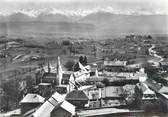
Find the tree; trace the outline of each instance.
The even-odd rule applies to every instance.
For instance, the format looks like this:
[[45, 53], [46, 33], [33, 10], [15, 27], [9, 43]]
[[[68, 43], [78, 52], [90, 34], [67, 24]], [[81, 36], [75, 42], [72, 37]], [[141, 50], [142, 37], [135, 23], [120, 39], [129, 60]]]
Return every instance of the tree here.
[[83, 60], [84, 60], [83, 56], [81, 56], [79, 57], [79, 61], [82, 65], [83, 64]]
[[71, 43], [67, 40], [66, 40], [62, 42], [62, 45], [67, 46], [69, 46]]
[[147, 38], [149, 39], [152, 39], [152, 36], [150, 35], [149, 34]]
[[67, 68], [68, 71], [73, 71], [73, 65], [76, 63], [72, 60], [69, 60], [69, 62], [68, 60], [64, 66]]
[[85, 55], [84, 57], [82, 56], [79, 57], [79, 62], [83, 65], [87, 65], [87, 57]]
[[10, 80], [2, 84], [2, 89], [4, 90], [5, 94], [5, 100], [1, 103], [4, 103], [1, 105], [6, 105], [6, 111], [10, 110], [14, 105], [15, 103], [17, 107], [18, 105], [18, 103], [21, 99], [21, 97], [19, 89], [19, 84], [18, 80], [14, 79], [16, 80], [11, 79], [13, 80]]
[[83, 60], [83, 65], [87, 65], [87, 57], [85, 56]]
[[105, 86], [108, 86], [110, 82], [109, 81], [107, 78], [104, 78], [102, 82]]
[[33, 86], [35, 83], [35, 79], [32, 77], [34, 76], [28, 75], [26, 77], [25, 75], [26, 86], [27, 84], [26, 88], [28, 93], [32, 93], [33, 91]]
[[98, 82], [95, 84], [97, 88], [104, 88], [105, 86], [106, 85], [101, 82]]

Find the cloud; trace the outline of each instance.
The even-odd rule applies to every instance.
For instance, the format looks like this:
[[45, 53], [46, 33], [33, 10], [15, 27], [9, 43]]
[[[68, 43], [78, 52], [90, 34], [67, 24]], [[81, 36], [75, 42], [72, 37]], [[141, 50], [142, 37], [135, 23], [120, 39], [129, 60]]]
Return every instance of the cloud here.
[[[56, 3], [61, 2], [77, 2], [79, 0], [1, 0], [1, 2], [18, 2], [22, 3], [35, 2], [37, 3], [38, 1], [38, 3], [43, 2], [58, 2]], [[81, 1], [82, 1], [83, 0], [81, 0]]]

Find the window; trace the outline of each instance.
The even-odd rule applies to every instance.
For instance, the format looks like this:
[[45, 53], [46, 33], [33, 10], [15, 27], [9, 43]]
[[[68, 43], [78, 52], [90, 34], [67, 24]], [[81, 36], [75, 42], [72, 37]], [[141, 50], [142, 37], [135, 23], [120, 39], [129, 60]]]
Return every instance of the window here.
[[155, 98], [156, 97], [155, 94], [144, 94], [143, 97], [146, 98]]

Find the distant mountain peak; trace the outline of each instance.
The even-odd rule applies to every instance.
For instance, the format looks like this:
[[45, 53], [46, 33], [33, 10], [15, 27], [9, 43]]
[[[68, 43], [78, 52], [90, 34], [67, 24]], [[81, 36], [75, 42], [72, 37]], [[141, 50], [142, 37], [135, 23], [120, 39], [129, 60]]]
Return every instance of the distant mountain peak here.
[[156, 11], [147, 9], [127, 10], [123, 10], [115, 9], [113, 7], [109, 6], [108, 7], [102, 8], [98, 7], [91, 9], [78, 9], [74, 10], [62, 9], [58, 9], [53, 7], [49, 8], [44, 8], [38, 9], [32, 8], [24, 9], [20, 9], [15, 11], [7, 12], [9, 13], [5, 12], [0, 12], [0, 15], [4, 15], [4, 16], [13, 14], [17, 13], [21, 13], [26, 15], [30, 17], [37, 17], [42, 14], [44, 15], [44, 14], [48, 15], [48, 14], [52, 15], [59, 14], [64, 15], [68, 17], [77, 18], [81, 18], [91, 14], [100, 13], [109, 13], [119, 15], [159, 15], [160, 14], [164, 15], [168, 14], [166, 11], [154, 10]]
[[103, 17], [108, 18], [115, 15], [130, 15], [134, 16], [145, 15], [165, 15], [166, 13], [167, 12], [159, 11], [155, 11], [143, 9], [140, 9], [136, 11], [126, 10], [124, 11], [115, 9], [109, 6], [110, 7], [103, 8], [99, 8], [99, 7], [87, 10], [86, 9], [68, 10], [53, 8], [54, 7], [49, 8], [33, 9], [35, 8], [23, 9], [22, 9], [10, 12], [0, 12], [0, 16], [2, 17], [2, 16], [6, 17], [10, 19], [10, 21], [48, 21], [55, 21], [57, 22], [62, 21], [66, 21], [70, 22], [77, 21], [90, 18], [92, 21], [92, 17], [95, 20], [103, 20]]

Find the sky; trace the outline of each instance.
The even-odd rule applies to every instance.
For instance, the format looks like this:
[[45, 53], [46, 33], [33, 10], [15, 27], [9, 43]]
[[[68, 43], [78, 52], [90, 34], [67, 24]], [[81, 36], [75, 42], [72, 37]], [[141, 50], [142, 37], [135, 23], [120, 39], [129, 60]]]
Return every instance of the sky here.
[[155, 12], [168, 14], [168, 0], [0, 0], [0, 12], [11, 12], [16, 10], [25, 9], [37, 9], [50, 8], [54, 8], [60, 10], [69, 10], [74, 11], [81, 10], [85, 10], [104, 9], [120, 11], [122, 12], [131, 11], [140, 12], [138, 11], [145, 12]]

